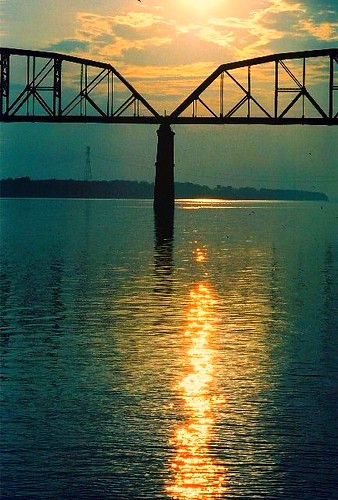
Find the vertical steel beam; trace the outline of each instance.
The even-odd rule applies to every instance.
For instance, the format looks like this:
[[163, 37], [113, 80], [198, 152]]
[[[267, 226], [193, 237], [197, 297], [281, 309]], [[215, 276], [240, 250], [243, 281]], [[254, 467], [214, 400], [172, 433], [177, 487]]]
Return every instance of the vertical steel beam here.
[[[35, 84], [36, 76], [36, 58], [37, 57], [33, 56], [33, 70], [32, 83], [28, 82], [28, 87], [27, 92], [28, 90], [29, 95], [32, 95], [32, 115], [35, 116], [35, 102], [36, 98], [35, 94], [36, 90]], [[29, 100], [28, 98], [27, 102]]]
[[1, 117], [8, 113], [9, 103], [10, 78], [10, 54], [6, 52], [2, 52], [1, 57], [1, 71], [0, 75], [1, 79], [0, 83], [1, 87], [0, 92], [0, 111]]
[[304, 56], [303, 60], [303, 64], [302, 85], [302, 119], [306, 118], [305, 117], [305, 102], [306, 84], [306, 75], [305, 77], [306, 69], [306, 60]]
[[251, 110], [251, 66], [248, 66], [247, 83], [248, 88], [247, 91], [247, 118], [250, 118]]
[[332, 54], [330, 56], [329, 83], [329, 94], [328, 98], [329, 102], [329, 118], [332, 119], [333, 117], [333, 111], [334, 99], [333, 95], [334, 91], [334, 58]]
[[83, 93], [83, 67], [84, 67], [83, 63], [81, 63], [80, 78], [80, 116], [84, 115], [83, 114], [83, 101], [82, 97]]
[[87, 116], [87, 106], [88, 84], [88, 68], [87, 64], [81, 63], [80, 84], [80, 103], [79, 101], [80, 107], [80, 116]]
[[107, 93], [106, 110], [106, 114], [108, 118], [110, 115], [110, 83], [111, 71], [109, 70], [107, 74]]
[[114, 74], [115, 73], [111, 72], [111, 116], [115, 115], [114, 114], [114, 104], [115, 106], [114, 97], [115, 97], [114, 94], [115, 87]]
[[224, 112], [224, 72], [222, 71], [220, 78], [220, 117], [223, 118]]
[[61, 84], [62, 74], [62, 58], [54, 58], [54, 73], [53, 96], [53, 117], [61, 116], [62, 112], [61, 103], [61, 98], [62, 88]]
[[138, 117], [139, 115], [139, 108], [140, 110], [139, 104], [139, 100], [135, 98], [133, 104], [133, 115], [134, 117]]
[[29, 55], [28, 55], [26, 59], [26, 88], [25, 86], [26, 94], [26, 115], [29, 116], [29, 98], [30, 80], [30, 65], [31, 59]]
[[278, 97], [279, 79], [279, 69], [278, 64], [279, 66], [279, 62], [277, 59], [275, 62], [275, 79], [274, 98], [274, 118], [277, 119], [278, 117]]
[[84, 81], [85, 86], [84, 93], [85, 98], [84, 103], [84, 108], [85, 116], [87, 116], [87, 105], [88, 87], [88, 66], [86, 63], [85, 68], [84, 76], [85, 82]]

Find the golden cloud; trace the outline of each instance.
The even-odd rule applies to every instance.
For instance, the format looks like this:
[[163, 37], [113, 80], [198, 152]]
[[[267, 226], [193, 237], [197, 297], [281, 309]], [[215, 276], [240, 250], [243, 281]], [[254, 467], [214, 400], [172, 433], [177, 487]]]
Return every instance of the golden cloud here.
[[137, 12], [131, 12], [127, 14], [115, 16], [111, 18], [114, 24], [120, 24], [129, 26], [136, 29], [148, 27], [153, 25], [159, 22], [163, 22], [163, 18], [160, 16], [154, 16], [153, 14], [144, 12], [141, 13]]
[[311, 21], [303, 21], [299, 24], [303, 30], [313, 36], [319, 40], [328, 41], [332, 40], [337, 40], [338, 36], [338, 23], [334, 23], [324, 22], [316, 25]]
[[[161, 17], [148, 13], [131, 12], [125, 15], [109, 16], [102, 16], [94, 14], [82, 12], [78, 12], [76, 17], [80, 27], [77, 33], [79, 38], [83, 40], [90, 41], [96, 54], [107, 57], [108, 53], [113, 58], [119, 57], [124, 52], [131, 49], [145, 50], [148, 47], [156, 47], [170, 42], [172, 38], [159, 29], [159, 23], [163, 28], [163, 25], [168, 26]], [[105, 44], [101, 43], [104, 36]], [[163, 36], [159, 35], [163, 32]]]

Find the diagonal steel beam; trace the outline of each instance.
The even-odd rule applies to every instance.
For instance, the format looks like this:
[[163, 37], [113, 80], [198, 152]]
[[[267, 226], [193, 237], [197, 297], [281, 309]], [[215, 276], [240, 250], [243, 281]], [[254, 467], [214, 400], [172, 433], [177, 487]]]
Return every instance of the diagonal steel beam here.
[[219, 66], [216, 70], [199, 85], [180, 105], [170, 114], [170, 118], [175, 118], [181, 115], [193, 102], [193, 101], [197, 100], [201, 93], [209, 87], [220, 75], [223, 71], [222, 66]]
[[303, 93], [323, 118], [328, 118], [328, 116], [321, 107], [311, 95], [307, 90], [308, 89], [304, 88]]
[[247, 95], [245, 95], [226, 115], [225, 113], [225, 118], [229, 118], [233, 116], [233, 114], [241, 108], [243, 104], [245, 104], [249, 99]]
[[115, 110], [112, 116], [119, 117], [135, 102], [135, 97], [132, 95], [131, 95], [120, 105], [118, 109]]
[[217, 117], [217, 116], [211, 108], [210, 108], [199, 96], [197, 100], [215, 117]]
[[[60, 116], [62, 112], [61, 106], [62, 86], [62, 73], [61, 68], [63, 62], [71, 62], [79, 65], [83, 65], [87, 68], [91, 67], [100, 69], [108, 76], [111, 72], [132, 95], [135, 100], [139, 101], [151, 115], [157, 118], [160, 123], [162, 117], [135, 88], [132, 84], [125, 79], [112, 65], [87, 59], [70, 56], [52, 52], [27, 50], [12, 48], [0, 48], [1, 60], [1, 93], [2, 115], [4, 111], [4, 103], [7, 102], [3, 97], [5, 92], [5, 85], [9, 86], [9, 82], [5, 72], [5, 62], [10, 60], [10, 56], [23, 56], [27, 59], [26, 64], [28, 69], [29, 63], [29, 59], [33, 57], [33, 64], [35, 64], [35, 58], [44, 58], [48, 60], [46, 64], [52, 61], [51, 72], [54, 67], [54, 86], [49, 89], [53, 91], [53, 110], [56, 116]], [[44, 78], [48, 75], [42, 74], [45, 68], [41, 69], [39, 74], [35, 75], [33, 81], [28, 81], [25, 88], [11, 105], [10, 110], [8, 104], [6, 107], [6, 113], [15, 111], [16, 113], [30, 98], [35, 96], [31, 89], [37, 87], [41, 84], [40, 75]], [[95, 88], [100, 82], [92, 80], [91, 85], [87, 90], [87, 94]], [[69, 113], [69, 103], [67, 106], [67, 113]], [[111, 108], [108, 101], [107, 109]], [[6, 91], [6, 100], [8, 94]]]
[[[334, 48], [330, 49], [324, 49], [308, 51], [304, 51], [281, 53], [275, 54], [228, 63], [221, 65], [202, 82], [170, 115], [170, 119], [176, 119], [192, 104], [194, 100], [197, 100], [200, 94], [205, 90], [219, 77], [221, 73], [230, 70], [263, 64], [271, 62], [279, 63], [285, 60], [289, 60], [327, 56], [338, 58], [338, 48]], [[300, 82], [296, 79], [298, 83], [301, 86]]]
[[30, 98], [36, 96], [36, 91], [39, 86], [43, 81], [53, 70], [53, 66], [49, 66], [52, 60], [50, 58], [37, 74], [35, 74], [35, 57], [33, 60], [33, 76], [31, 80], [29, 73], [29, 64], [27, 64], [27, 82], [25, 87], [22, 91], [13, 102], [13, 103], [8, 106], [7, 111], [9, 115], [12, 111], [15, 115]]
[[[85, 80], [85, 84], [83, 87], [83, 66], [81, 66], [80, 88], [80, 92], [68, 103], [62, 111], [62, 114], [68, 115], [70, 112], [85, 100], [87, 100], [96, 110], [98, 107], [97, 105], [93, 100], [89, 98], [89, 93], [95, 89], [106, 77], [109, 78], [110, 70], [104, 69], [97, 75], [88, 83], [87, 67], [85, 70], [85, 74], [84, 78]], [[105, 114], [100, 108], [100, 114], [105, 115]], [[82, 107], [80, 112], [82, 115]]]
[[[230, 72], [226, 70], [226, 71], [223, 72], [228, 75], [241, 89], [246, 95], [247, 97], [244, 102], [248, 101], [249, 104], [250, 100], [252, 100], [264, 113], [266, 116], [271, 117], [270, 113], [268, 113], [260, 103], [253, 97], [251, 93], [250, 75], [250, 71], [251, 66], [248, 66], [248, 90], [246, 90]], [[248, 116], [250, 116], [250, 107], [248, 111]], [[236, 109], [239, 109], [240, 105], [239, 107]]]
[[156, 117], [160, 118], [159, 114], [146, 100], [125, 78], [112, 66], [110, 66], [114, 74], [130, 91], [135, 98], [139, 100], [152, 115]]

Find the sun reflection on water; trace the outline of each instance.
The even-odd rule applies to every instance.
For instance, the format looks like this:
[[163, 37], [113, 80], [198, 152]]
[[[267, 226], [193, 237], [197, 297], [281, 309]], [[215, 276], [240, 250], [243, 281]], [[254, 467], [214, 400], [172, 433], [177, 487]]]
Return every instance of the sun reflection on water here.
[[207, 260], [207, 257], [206, 252], [204, 248], [201, 248], [197, 247], [195, 251], [194, 249], [194, 256], [195, 260], [197, 263], [201, 263]]
[[[215, 316], [213, 310], [214, 299], [209, 285], [201, 282], [190, 293], [191, 306], [187, 316], [187, 327], [185, 333], [188, 338], [187, 364], [190, 370], [177, 385], [177, 390], [182, 401], [185, 418], [184, 424], [177, 429], [172, 439], [175, 454], [170, 465], [173, 473], [173, 480], [167, 487], [167, 492], [173, 499], [194, 499], [221, 498], [226, 491], [225, 480], [225, 467], [213, 456], [210, 446], [215, 433], [215, 421], [217, 408], [225, 402], [221, 397], [217, 397], [215, 387], [215, 368], [214, 361], [215, 351], [212, 347], [210, 342], [215, 330]], [[197, 262], [199, 260], [197, 251]]]

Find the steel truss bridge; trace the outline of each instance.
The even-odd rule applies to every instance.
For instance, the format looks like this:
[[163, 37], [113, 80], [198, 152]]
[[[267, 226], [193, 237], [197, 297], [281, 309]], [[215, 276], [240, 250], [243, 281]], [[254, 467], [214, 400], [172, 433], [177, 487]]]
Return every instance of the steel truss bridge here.
[[142, 123], [159, 124], [163, 123], [178, 124], [204, 123], [209, 124], [236, 124], [240, 123], [333, 125], [338, 123], [338, 98], [338, 48], [276, 54], [221, 65], [209, 76], [168, 116], [161, 116], [135, 88], [110, 64], [54, 53], [1, 47], [0, 90], [0, 120], [10, 122], [31, 121], [50, 122]]
[[172, 124], [257, 124], [280, 125], [292, 124], [313, 125], [338, 125], [338, 48], [275, 54], [221, 65], [213, 72], [169, 115], [160, 115], [154, 108], [112, 65], [57, 53], [10, 48], [0, 48], [0, 122], [110, 123], [159, 124], [154, 199], [155, 215], [172, 217], [174, 206], [174, 133], [171, 129]]

